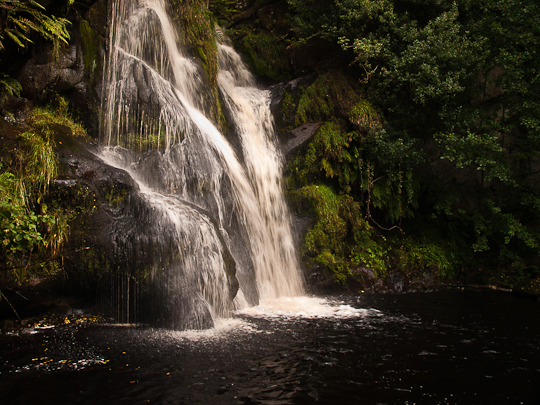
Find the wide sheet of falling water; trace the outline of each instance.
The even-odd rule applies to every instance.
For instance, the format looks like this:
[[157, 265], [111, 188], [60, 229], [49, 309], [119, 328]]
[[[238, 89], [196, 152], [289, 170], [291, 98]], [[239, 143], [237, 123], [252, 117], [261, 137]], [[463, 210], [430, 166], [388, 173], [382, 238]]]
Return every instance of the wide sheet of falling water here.
[[106, 148], [101, 151], [101, 158], [110, 165], [127, 171], [138, 185], [141, 197], [152, 210], [153, 214], [154, 225], [160, 227], [166, 226], [174, 228], [174, 239], [182, 259], [182, 281], [173, 287], [174, 292], [181, 290], [182, 285], [187, 285], [200, 292], [213, 318], [230, 316], [229, 288], [227, 278], [222, 270], [224, 267], [221, 244], [215, 228], [210, 219], [197, 211], [174, 196], [162, 194], [153, 190], [140, 180], [137, 173], [132, 171], [132, 167], [122, 165], [122, 155], [118, 153], [118, 148]]
[[[106, 146], [102, 155], [111, 165], [125, 168], [136, 179], [147, 200], [155, 205], [160, 199], [159, 194], [172, 195], [215, 216], [221, 234], [236, 263], [236, 275], [240, 284], [239, 294], [234, 303], [235, 308], [258, 304], [259, 298], [272, 299], [282, 296], [294, 296], [303, 294], [303, 287], [290, 228], [290, 216], [282, 192], [281, 177], [282, 161], [275, 144], [269, 92], [258, 88], [253, 77], [232, 47], [218, 43], [219, 69], [218, 83], [230, 123], [230, 130], [239, 141], [236, 151], [208, 117], [208, 100], [211, 91], [205, 87], [201, 68], [183, 50], [174, 27], [166, 11], [166, 2], [161, 0], [123, 0], [113, 4], [110, 49], [104, 83], [102, 142]], [[226, 288], [223, 266], [215, 259], [216, 266], [204, 274], [212, 274], [210, 288], [205, 287], [205, 297], [215, 314], [223, 316], [227, 312], [213, 307], [215, 302], [223, 303], [220, 298], [212, 298], [209, 292]], [[136, 147], [158, 136], [158, 148], [138, 157], [120, 146]], [[199, 268], [186, 260], [183, 264], [186, 274], [196, 274]], [[161, 208], [165, 215], [173, 216], [170, 204]], [[217, 246], [218, 239], [209, 236], [204, 243]], [[183, 253], [186, 247], [180, 239], [178, 250]], [[227, 297], [226, 292], [217, 293]]]

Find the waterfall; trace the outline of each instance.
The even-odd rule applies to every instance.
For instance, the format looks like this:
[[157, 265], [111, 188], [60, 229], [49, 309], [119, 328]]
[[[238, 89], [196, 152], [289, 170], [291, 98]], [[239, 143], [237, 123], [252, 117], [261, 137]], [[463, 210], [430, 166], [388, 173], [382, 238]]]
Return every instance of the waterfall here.
[[[219, 72], [218, 81], [223, 107], [229, 120], [227, 138], [206, 115], [211, 91], [206, 85], [203, 69], [183, 48], [163, 0], [121, 0], [112, 3], [109, 43], [102, 95], [101, 157], [107, 164], [126, 170], [139, 186], [138, 198], [144, 208], [133, 208], [133, 215], [145, 215], [129, 238], [118, 235], [119, 250], [131, 246], [135, 255], [137, 247], [160, 244], [150, 266], [152, 279], [167, 296], [167, 307], [181, 306], [182, 310], [172, 309], [173, 317], [190, 318], [193, 322], [175, 320], [172, 324], [175, 328], [202, 327], [208, 324], [202, 320], [208, 313], [212, 318], [228, 316], [233, 309], [257, 304], [261, 300], [302, 294], [303, 286], [291, 233], [289, 212], [282, 193], [281, 178], [282, 162], [275, 143], [269, 91], [258, 88], [254, 79], [233, 48], [225, 43], [218, 43]], [[234, 148], [228, 140], [232, 136], [237, 140]]]

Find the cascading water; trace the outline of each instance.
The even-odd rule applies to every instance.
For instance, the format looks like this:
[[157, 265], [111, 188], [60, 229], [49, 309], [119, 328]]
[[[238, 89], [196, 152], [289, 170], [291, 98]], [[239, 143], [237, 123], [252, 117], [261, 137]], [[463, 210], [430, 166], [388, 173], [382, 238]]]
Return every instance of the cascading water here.
[[218, 84], [234, 136], [238, 137], [240, 147], [235, 150], [205, 114], [211, 91], [206, 87], [203, 70], [179, 45], [179, 38], [170, 20], [163, 0], [123, 0], [112, 3], [109, 46], [103, 89], [102, 157], [108, 164], [126, 170], [139, 185], [139, 205], [131, 210], [139, 225], [127, 235], [117, 234], [117, 251], [128, 251], [145, 256], [141, 249], [152, 250], [152, 257], [144, 262], [147, 275], [165, 296], [163, 305], [174, 320], [165, 323], [170, 327], [180, 329], [212, 326], [208, 318], [228, 316], [231, 310], [258, 304], [259, 300], [301, 295], [303, 288], [290, 229], [290, 217], [280, 188], [281, 160], [275, 146], [269, 92], [257, 88], [254, 79], [232, 48], [225, 44], [218, 44], [219, 68]]

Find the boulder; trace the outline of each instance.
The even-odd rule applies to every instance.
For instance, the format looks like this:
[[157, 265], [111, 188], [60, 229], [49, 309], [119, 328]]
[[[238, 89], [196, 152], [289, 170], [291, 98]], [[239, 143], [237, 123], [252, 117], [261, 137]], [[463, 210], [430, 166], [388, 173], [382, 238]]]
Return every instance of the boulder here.
[[296, 152], [309, 142], [310, 140], [316, 133], [323, 123], [321, 121], [316, 123], [307, 123], [296, 128], [292, 130], [280, 135], [280, 144], [282, 153], [287, 160]]
[[[173, 329], [204, 328], [213, 326], [209, 305], [201, 294], [199, 284], [207, 282], [207, 276], [185, 273], [183, 257], [179, 252], [183, 238], [189, 240], [187, 230], [179, 234], [176, 226], [169, 217], [155, 208], [139, 191], [139, 186], [126, 171], [107, 164], [91, 152], [91, 146], [74, 141], [68, 147], [58, 149], [58, 155], [63, 174], [52, 185], [54, 198], [78, 207], [82, 212], [71, 224], [71, 235], [68, 250], [72, 252], [64, 264], [74, 291], [82, 288], [84, 294], [106, 312], [114, 311], [121, 322], [136, 321]], [[210, 213], [192, 204], [170, 196], [179, 207], [186, 206], [195, 211], [197, 216], [208, 218], [219, 238], [229, 294], [226, 298], [232, 303], [239, 285], [236, 275], [236, 263], [227, 246], [217, 223]], [[61, 144], [68, 146], [67, 140]]]

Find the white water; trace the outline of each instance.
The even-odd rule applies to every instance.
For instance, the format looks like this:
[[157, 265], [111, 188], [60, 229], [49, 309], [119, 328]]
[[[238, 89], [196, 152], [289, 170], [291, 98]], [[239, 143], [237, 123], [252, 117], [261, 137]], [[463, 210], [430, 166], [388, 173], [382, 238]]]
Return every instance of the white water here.
[[284, 297], [277, 299], [272, 299], [264, 300], [257, 306], [243, 309], [235, 312], [238, 314], [254, 317], [273, 318], [332, 318], [338, 319], [362, 317], [363, 316], [377, 314], [380, 312], [374, 309], [355, 308], [341, 302], [336, 302], [330, 301], [324, 298], [300, 296], [298, 297]]
[[[269, 106], [269, 92], [257, 88], [255, 81], [234, 50], [228, 45], [218, 44], [220, 72], [218, 82], [236, 134], [241, 141], [243, 164], [224, 136], [206, 116], [205, 101], [210, 93], [204, 84], [204, 75], [201, 69], [179, 44], [180, 40], [166, 11], [166, 4], [161, 0], [124, 0], [113, 2], [110, 35], [110, 49], [104, 76], [102, 137], [104, 145], [102, 156], [109, 164], [127, 170], [139, 185], [143, 199], [175, 227], [186, 281], [200, 284], [200, 293], [208, 303], [214, 316], [228, 316], [232, 304], [227, 305], [228, 284], [219, 240], [209, 218], [184, 203], [192, 204], [212, 214], [219, 223], [219, 230], [235, 259], [240, 288], [234, 303], [237, 309], [258, 302], [253, 297], [264, 299], [302, 295], [303, 289], [291, 233], [289, 213], [281, 191], [281, 160], [274, 143], [273, 121]], [[235, 217], [240, 224], [243, 243], [249, 251], [256, 283], [250, 285], [250, 270], [241, 256], [229, 230]], [[139, 155], [128, 152], [124, 147], [142, 150], [159, 149], [159, 155]]]

